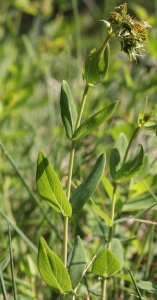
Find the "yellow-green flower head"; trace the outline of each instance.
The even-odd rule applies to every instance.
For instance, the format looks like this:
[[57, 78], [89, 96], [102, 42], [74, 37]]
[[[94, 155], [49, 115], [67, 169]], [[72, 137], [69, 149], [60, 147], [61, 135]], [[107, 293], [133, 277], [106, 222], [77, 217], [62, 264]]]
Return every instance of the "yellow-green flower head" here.
[[111, 27], [113, 24], [113, 26], [117, 25], [115, 29], [113, 30], [114, 34], [114, 36], [118, 38], [121, 44], [121, 50], [127, 53], [130, 59], [135, 59], [136, 61], [136, 56], [142, 56], [142, 51], [145, 51], [145, 46], [147, 42], [148, 34], [148, 29], [151, 27], [147, 21], [138, 21], [135, 19], [131, 18], [129, 14], [127, 14], [127, 4], [125, 3], [115, 8], [115, 11], [111, 13], [108, 19], [109, 23], [110, 21]]

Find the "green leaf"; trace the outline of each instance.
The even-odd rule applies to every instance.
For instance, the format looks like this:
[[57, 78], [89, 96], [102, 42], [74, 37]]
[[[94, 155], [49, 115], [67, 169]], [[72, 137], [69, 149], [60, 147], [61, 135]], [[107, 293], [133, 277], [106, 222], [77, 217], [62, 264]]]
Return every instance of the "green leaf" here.
[[111, 175], [114, 179], [114, 177], [117, 171], [122, 165], [123, 161], [126, 151], [128, 144], [128, 142], [126, 136], [125, 137], [124, 133], [120, 133], [118, 137], [115, 142], [114, 148], [111, 151], [109, 165], [110, 163], [110, 169]]
[[135, 130], [135, 126], [134, 125], [123, 120], [124, 121], [122, 121], [114, 126], [110, 127], [109, 132], [114, 140], [116, 140], [118, 138], [119, 134], [121, 134], [123, 132], [127, 138], [129, 140], [132, 135], [133, 131]]
[[44, 153], [40, 152], [39, 153], [37, 167], [36, 180], [38, 192], [43, 199], [44, 200], [55, 210], [60, 213], [64, 216], [70, 217], [72, 212], [71, 206], [67, 199], [65, 195], [58, 177], [53, 169], [49, 163], [49, 162]]
[[115, 109], [118, 103], [118, 101], [116, 101], [114, 102], [108, 106], [104, 108], [95, 114], [79, 126], [79, 127], [74, 133], [72, 137], [73, 140], [76, 140], [85, 136], [91, 132], [96, 129], [104, 122], [109, 118]]
[[96, 223], [94, 226], [92, 234], [93, 232], [93, 236], [98, 236], [106, 240], [107, 241], [108, 241], [109, 233], [109, 227], [106, 223], [102, 222], [98, 222], [100, 223]]
[[83, 273], [85, 269], [86, 263], [86, 259], [83, 247], [81, 240], [79, 236], [77, 236], [74, 241], [74, 245], [70, 250], [68, 254], [68, 262], [67, 264], [68, 272], [70, 276], [72, 284], [72, 288], [74, 289], [77, 287], [81, 280]]
[[103, 52], [103, 53], [100, 58], [100, 51], [103, 49], [101, 49], [98, 51], [97, 52], [95, 48], [90, 51], [90, 53], [87, 58], [83, 67], [83, 73], [82, 71], [83, 80], [84, 80], [86, 84], [93, 86], [101, 82], [105, 77], [107, 73], [109, 64], [109, 45], [108, 43], [106, 47]]
[[138, 124], [141, 128], [143, 125], [144, 122], [145, 124], [144, 118], [147, 107], [147, 105], [148, 99], [146, 98], [145, 104], [140, 111], [138, 117]]
[[113, 223], [111, 219], [109, 219], [111, 218], [107, 216], [102, 210], [102, 209], [99, 208], [94, 202], [91, 198], [90, 198], [88, 202], [89, 204], [99, 215], [100, 216], [107, 222], [110, 227], [114, 226], [113, 225]]
[[[113, 224], [112, 220], [96, 205], [91, 197], [90, 198], [88, 201], [88, 204], [103, 218], [108, 224], [110, 226], [114, 225]], [[81, 183], [81, 182], [77, 180], [76, 183], [78, 187]]]
[[92, 272], [99, 276], [106, 278], [111, 276], [117, 272], [121, 269], [121, 267], [120, 263], [116, 257], [113, 252], [107, 249], [105, 249], [97, 256], [93, 264], [92, 268]]
[[157, 204], [156, 199], [154, 199], [154, 196], [148, 193], [146, 193], [143, 195], [130, 200], [126, 203], [124, 205], [122, 211], [125, 212], [141, 210], [149, 210], [154, 207], [155, 211], [156, 209], [155, 205]]
[[150, 122], [146, 122], [143, 126], [144, 127], [142, 127], [144, 131], [148, 132], [148, 134], [155, 133], [157, 132], [157, 122], [151, 121]]
[[152, 115], [153, 117], [154, 111], [155, 110], [149, 111], [151, 112], [146, 112], [147, 108], [147, 105], [148, 99], [146, 96], [146, 101], [144, 106], [142, 108], [138, 116], [138, 123], [139, 127], [141, 127], [145, 130], [150, 131], [150, 133], [156, 131], [157, 127], [155, 120], [151, 120]]
[[85, 181], [80, 184], [75, 190], [70, 199], [70, 201], [72, 208], [72, 213], [75, 214], [80, 210], [89, 199], [92, 195], [96, 189], [100, 181], [104, 171], [105, 166], [106, 158], [105, 154], [101, 154], [99, 158], [97, 160], [92, 170], [88, 176], [85, 180]]
[[128, 283], [132, 282], [132, 281], [129, 275], [127, 275], [123, 273], [117, 273], [114, 275], [116, 278], [123, 279], [125, 281], [130, 282]]
[[118, 183], [124, 182], [125, 181], [131, 178], [141, 171], [142, 167], [143, 169], [144, 159], [144, 153], [142, 145], [138, 145], [138, 146], [135, 152], [128, 161], [124, 164], [123, 163], [123, 151], [116, 148], [112, 149], [110, 156], [110, 171], [113, 179]]
[[124, 181], [128, 180], [137, 174], [142, 169], [144, 162], [144, 151], [142, 145], [138, 145], [138, 146], [135, 152], [127, 162], [114, 174], [113, 179], [118, 183], [124, 182]]
[[66, 81], [63, 81], [61, 87], [60, 103], [61, 111], [61, 115], [62, 119], [66, 132], [68, 138], [71, 139], [72, 135], [73, 135], [77, 118], [77, 112], [73, 98], [69, 87]]
[[[115, 238], [112, 238], [111, 243], [110, 249], [114, 255], [115, 255], [119, 262], [122, 269], [124, 263], [123, 248], [121, 243], [119, 239]], [[106, 243], [102, 250], [100, 251], [107, 249], [107, 245]], [[100, 253], [102, 252], [97, 252]]]
[[124, 262], [123, 252], [123, 248], [120, 241], [118, 240], [120, 239], [114, 238], [113, 238], [111, 242], [111, 248], [110, 248], [111, 250], [115, 255], [119, 262], [121, 266], [122, 269]]
[[71, 292], [72, 288], [71, 281], [67, 270], [63, 263], [55, 253], [50, 249], [46, 243], [46, 242], [43, 237], [40, 237], [39, 247], [38, 254], [38, 265], [39, 271], [43, 279], [56, 293], [65, 294]]
[[154, 284], [148, 281], [141, 281], [137, 283], [136, 283], [139, 288], [153, 294], [157, 294], [157, 285]]
[[[149, 190], [153, 191], [154, 190], [157, 188], [157, 176], [156, 174], [154, 175], [151, 174], [146, 177], [141, 181], [141, 179], [130, 187], [129, 192], [129, 199], [139, 196], [143, 194]], [[149, 172], [146, 173], [149, 174]]]

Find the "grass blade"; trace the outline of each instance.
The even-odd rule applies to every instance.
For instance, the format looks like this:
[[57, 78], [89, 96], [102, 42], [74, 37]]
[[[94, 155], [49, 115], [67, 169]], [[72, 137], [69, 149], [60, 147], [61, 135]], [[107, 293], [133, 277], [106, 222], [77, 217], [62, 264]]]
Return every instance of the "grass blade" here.
[[4, 299], [5, 300], [7, 300], [8, 299], [5, 286], [3, 277], [1, 269], [0, 270], [0, 278], [1, 284], [2, 292]]
[[128, 269], [129, 272], [133, 283], [137, 293], [139, 299], [142, 300], [143, 300], [139, 290], [138, 286], [137, 286], [131, 271], [132, 270]]
[[52, 223], [50, 218], [47, 214], [43, 208], [43, 206], [40, 202], [38, 198], [33, 191], [29, 186], [21, 172], [18, 167], [16, 163], [8, 152], [6, 148], [2, 142], [1, 140], [0, 142], [0, 147], [7, 158], [16, 171], [21, 181], [33, 199], [35, 201], [41, 212], [52, 228], [55, 232], [57, 236], [60, 240], [62, 240], [56, 228]]
[[15, 281], [14, 270], [13, 255], [12, 250], [11, 239], [11, 235], [9, 223], [7, 220], [8, 225], [9, 241], [9, 248], [10, 254], [11, 270], [12, 280], [14, 295], [14, 300], [17, 300], [17, 291]]
[[0, 209], [0, 215], [4, 217], [14, 229], [25, 242], [37, 255], [38, 251], [38, 250], [34, 245], [21, 230], [17, 227], [15, 223], [13, 223], [5, 213]]

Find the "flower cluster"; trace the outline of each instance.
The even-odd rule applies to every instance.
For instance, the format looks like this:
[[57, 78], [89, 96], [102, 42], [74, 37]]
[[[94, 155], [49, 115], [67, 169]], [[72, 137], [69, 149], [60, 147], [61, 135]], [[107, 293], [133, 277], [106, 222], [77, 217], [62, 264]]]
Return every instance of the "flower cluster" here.
[[125, 3], [115, 8], [115, 11], [110, 13], [108, 20], [111, 26], [116, 24], [116, 28], [112, 31], [114, 34], [114, 36], [118, 38], [121, 44], [121, 47], [122, 51], [126, 52], [131, 60], [134, 59], [136, 60], [136, 56], [142, 56], [142, 51], [144, 51], [144, 48], [147, 42], [148, 33], [148, 29], [151, 27], [147, 21], [138, 21], [135, 19], [131, 18], [129, 14], [127, 14], [127, 4]]

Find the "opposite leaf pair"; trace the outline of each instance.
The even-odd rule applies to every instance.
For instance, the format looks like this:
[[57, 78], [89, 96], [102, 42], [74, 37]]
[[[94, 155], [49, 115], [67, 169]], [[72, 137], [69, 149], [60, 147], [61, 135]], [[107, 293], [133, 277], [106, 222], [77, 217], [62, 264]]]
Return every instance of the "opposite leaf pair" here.
[[[77, 236], [74, 242], [74, 246], [70, 250], [68, 256], [68, 264], [67, 269], [59, 258], [47, 245], [43, 237], [40, 237], [39, 249], [38, 254], [38, 265], [40, 273], [45, 282], [56, 292], [63, 295], [69, 293], [73, 293], [77, 288], [84, 274], [88, 270], [85, 270], [86, 264], [86, 259], [84, 251], [81, 240], [79, 236]], [[101, 277], [107, 278], [113, 275], [121, 269], [123, 265], [123, 254], [122, 247], [118, 239], [113, 239], [111, 246], [112, 251], [108, 249], [105, 249], [98, 253], [94, 261], [92, 268], [92, 272]]]
[[109, 118], [117, 106], [118, 105], [118, 101], [116, 101], [102, 109], [84, 122], [78, 127], [77, 126], [78, 116], [75, 104], [69, 87], [66, 81], [62, 82], [60, 99], [61, 115], [62, 119], [66, 132], [68, 138], [72, 140], [78, 140], [78, 139], [83, 137], [95, 130]]

